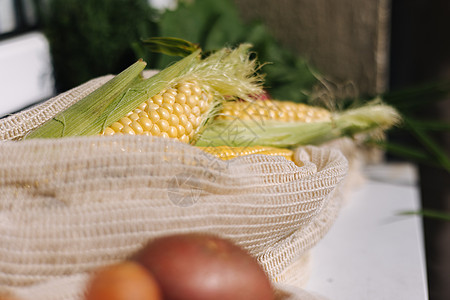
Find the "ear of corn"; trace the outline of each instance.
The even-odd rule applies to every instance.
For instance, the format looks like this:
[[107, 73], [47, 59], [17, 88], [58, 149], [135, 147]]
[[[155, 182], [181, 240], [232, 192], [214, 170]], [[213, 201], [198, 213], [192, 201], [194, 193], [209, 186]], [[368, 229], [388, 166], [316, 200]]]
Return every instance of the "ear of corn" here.
[[[82, 105], [75, 110], [71, 107], [54, 118], [49, 126], [45, 124], [26, 138], [45, 137], [60, 137], [78, 135], [144, 134], [176, 138], [185, 142], [194, 140], [203, 127], [217, 112], [217, 107], [226, 100], [237, 98], [250, 100], [252, 95], [261, 93], [261, 78], [256, 73], [256, 61], [249, 58], [248, 51], [251, 45], [245, 44], [233, 50], [226, 48], [220, 50], [202, 59], [199, 50], [148, 79], [135, 81], [131, 80], [122, 93], [114, 97], [102, 97], [101, 93], [87, 101], [81, 100]], [[94, 118], [85, 119], [91, 106], [90, 101], [102, 103]], [[81, 125], [76, 124], [75, 129], [68, 131], [70, 123], [74, 121], [73, 114]], [[103, 92], [110, 90], [104, 87]]]
[[126, 134], [142, 134], [176, 139], [187, 143], [193, 140], [211, 117], [217, 113], [217, 107], [225, 101], [225, 96], [229, 98], [236, 97], [247, 99], [253, 94], [260, 93], [259, 78], [254, 75], [256, 65], [253, 61], [249, 60], [246, 55], [249, 45], [244, 45], [233, 51], [224, 49], [217, 52], [193, 65], [184, 75], [173, 78], [166, 88], [146, 100], [104, 129], [101, 134], [105, 135]]
[[229, 145], [227, 146], [244, 146], [249, 147], [257, 145], [286, 148], [300, 145], [319, 144], [344, 136], [352, 136], [358, 133], [389, 129], [400, 121], [400, 116], [395, 109], [378, 101], [367, 104], [361, 107], [347, 110], [342, 112], [332, 113], [325, 110], [300, 104], [290, 103], [286, 105], [278, 101], [272, 100], [265, 100], [260, 102], [227, 104], [228, 108], [212, 123], [208, 127], [196, 142], [197, 147]]
[[323, 108], [310, 106], [306, 104], [287, 101], [278, 101], [269, 99], [269, 100], [247, 102], [241, 101], [231, 101], [224, 103], [224, 104], [220, 113], [217, 117], [217, 120], [231, 120], [238, 119], [243, 120], [266, 121], [301, 122], [305, 123], [331, 120], [331, 113], [327, 110]]
[[273, 156], [280, 156], [285, 158], [291, 161], [293, 160], [293, 151], [288, 149], [279, 148], [263, 146], [243, 147], [217, 146], [219, 147], [198, 147], [203, 151], [207, 153], [211, 154], [223, 160], [229, 160], [234, 158], [248, 155], [259, 154]]
[[144, 80], [139, 76], [147, 64], [142, 61], [137, 62], [101, 87], [81, 100], [55, 116], [55, 117], [28, 134], [25, 138], [55, 138], [71, 136], [94, 135], [100, 132], [114, 120], [124, 116], [131, 109], [137, 106], [147, 98], [147, 94], [155, 94], [164, 88], [168, 82], [174, 77], [182, 75], [187, 68], [192, 64], [199, 59], [200, 50], [183, 59], [149, 79]]

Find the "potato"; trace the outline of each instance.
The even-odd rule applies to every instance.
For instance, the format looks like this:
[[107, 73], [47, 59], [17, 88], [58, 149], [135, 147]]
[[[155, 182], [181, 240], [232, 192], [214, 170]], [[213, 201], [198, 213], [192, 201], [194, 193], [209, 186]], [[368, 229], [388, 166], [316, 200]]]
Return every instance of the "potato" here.
[[165, 300], [213, 300], [274, 300], [271, 284], [265, 273], [256, 260], [241, 248], [227, 240], [214, 236], [203, 234], [181, 234], [157, 238], [149, 243], [132, 258], [147, 268], [154, 275], [160, 286]]
[[146, 268], [135, 262], [131, 261], [125, 261], [119, 263], [100, 268], [92, 274], [85, 294], [85, 300], [162, 300], [161, 291], [156, 281]]
[[14, 296], [9, 293], [0, 292], [0, 300], [20, 300], [20, 299]]

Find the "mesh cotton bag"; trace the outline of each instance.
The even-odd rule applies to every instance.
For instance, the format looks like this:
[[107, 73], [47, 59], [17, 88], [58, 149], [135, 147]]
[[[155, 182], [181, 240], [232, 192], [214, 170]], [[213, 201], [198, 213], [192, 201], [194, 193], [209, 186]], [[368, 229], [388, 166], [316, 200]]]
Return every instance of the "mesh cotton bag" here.
[[22, 299], [81, 299], [88, 274], [94, 268], [125, 259], [137, 251], [150, 239], [165, 234], [198, 231], [217, 234], [230, 239], [247, 250], [257, 258], [278, 289], [278, 299], [299, 299], [298, 294], [282, 288], [279, 284], [302, 285], [306, 271], [302, 267], [307, 259], [307, 253], [324, 235], [335, 220], [341, 204], [340, 190], [348, 168], [347, 160], [341, 152], [333, 148], [307, 146], [296, 149], [294, 162], [275, 156], [253, 155], [222, 161], [192, 146], [169, 140], [144, 136], [80, 137], [58, 139], [14, 141], [58, 112], [96, 88], [111, 77], [106, 76], [92, 81], [28, 110], [1, 120], [0, 125], [0, 214], [0, 291], [14, 293]]

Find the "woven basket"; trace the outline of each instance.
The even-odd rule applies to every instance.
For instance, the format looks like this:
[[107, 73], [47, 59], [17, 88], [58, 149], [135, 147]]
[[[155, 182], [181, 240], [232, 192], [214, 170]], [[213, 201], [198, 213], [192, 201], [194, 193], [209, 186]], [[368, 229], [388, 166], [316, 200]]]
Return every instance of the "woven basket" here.
[[326, 233], [335, 220], [341, 205], [342, 188], [348, 169], [347, 158], [335, 148], [306, 146], [296, 149], [293, 163], [281, 157], [254, 155], [223, 161], [201, 151], [195, 147], [175, 141], [144, 136], [82, 137], [58, 139], [14, 141], [98, 87], [112, 77], [106, 76], [91, 81], [28, 110], [0, 120], [0, 194], [0, 291], [11, 293], [22, 299], [81, 299], [89, 272], [98, 267], [126, 259], [153, 238], [166, 234], [188, 232], [205, 232], [219, 235], [232, 240], [256, 257], [278, 289], [278, 299], [299, 299], [297, 294], [282, 289], [285, 284], [302, 287], [308, 275], [308, 252]]

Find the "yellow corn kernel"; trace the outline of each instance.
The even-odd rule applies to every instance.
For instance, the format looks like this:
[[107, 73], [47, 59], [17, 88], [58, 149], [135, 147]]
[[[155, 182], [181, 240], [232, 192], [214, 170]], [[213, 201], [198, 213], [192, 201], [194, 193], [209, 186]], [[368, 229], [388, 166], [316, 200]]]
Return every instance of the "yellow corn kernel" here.
[[143, 132], [149, 132], [151, 129], [153, 125], [152, 121], [149, 118], [145, 116], [141, 116], [141, 117], [138, 121], [141, 126], [143, 130]]
[[263, 146], [241, 147], [219, 146], [215, 147], [198, 147], [203, 151], [207, 153], [211, 154], [223, 160], [229, 160], [238, 157], [255, 154], [260, 154], [274, 156], [282, 156], [288, 160], [293, 161], [293, 151], [289, 149], [278, 148], [272, 147]]
[[162, 103], [164, 104], [160, 107], [166, 109], [171, 115], [173, 112], [173, 104], [166, 103]]
[[185, 127], [182, 126], [182, 125], [178, 125], [176, 126], [178, 133], [178, 138], [181, 138], [184, 134], [185, 136], [186, 131]]
[[168, 120], [168, 121], [171, 126], [175, 126], [179, 125], [179, 119], [175, 114], [171, 114]]
[[145, 103], [144, 101], [142, 104], [138, 106], [138, 110], [139, 109], [142, 111], [144, 111], [147, 105], [146, 101]]
[[137, 112], [136, 114], [136, 109], [133, 113], [128, 116], [129, 119], [133, 121], [135, 121], [139, 119], [140, 118], [138, 114]]
[[183, 135], [180, 139], [181, 142], [185, 143], [189, 143], [189, 136], [185, 135]]
[[213, 95], [205, 91], [194, 81], [177, 83], [174, 87], [164, 90], [147, 100], [125, 116], [104, 129], [102, 135], [126, 134], [137, 135], [150, 135], [177, 139], [187, 144], [197, 131], [198, 127], [204, 121], [204, 115], [208, 110], [213, 99]]
[[114, 132], [118, 133], [116, 132], [121, 132], [122, 128], [123, 130], [124, 125], [118, 122], [114, 122], [111, 126], [106, 128], [105, 131], [109, 128], [111, 128]]
[[108, 127], [109, 128], [106, 128], [103, 134], [106, 135], [114, 135], [116, 133], [112, 128]]
[[182, 126], [186, 126], [189, 121], [185, 114], [181, 114], [183, 115], [179, 115], [179, 122]]
[[193, 126], [191, 122], [187, 121], [184, 126], [185, 128], [186, 134], [188, 135], [192, 133], [193, 131]]
[[124, 134], [135, 135], [135, 134], [134, 130], [129, 126], [128, 125], [124, 126], [124, 127], [121, 132]]
[[178, 92], [184, 94], [186, 96], [191, 96], [192, 92], [191, 93], [191, 89], [190, 89], [188, 84], [183, 84], [178, 86]]
[[167, 120], [161, 119], [156, 123], [161, 131], [161, 133], [166, 132], [167, 132], [170, 126]]
[[183, 106], [178, 103], [174, 103], [173, 108], [173, 113], [178, 116], [180, 116], [184, 113], [184, 109]]
[[179, 105], [184, 105], [186, 102], [186, 95], [182, 93], [179, 93], [175, 98], [176, 103], [181, 104]]
[[160, 105], [158, 106], [162, 105], [163, 101], [163, 96], [159, 94], [157, 95], [152, 98], [152, 102], [155, 104]]
[[168, 120], [171, 114], [170, 113], [168, 110], [162, 107], [161, 107], [157, 109], [157, 112], [161, 119], [166, 120]]
[[161, 133], [161, 131], [158, 125], [156, 124], [154, 124], [150, 132], [151, 135], [154, 136], [159, 136]]
[[138, 135], [143, 133], [143, 129], [139, 122], [135, 121], [133, 121], [129, 126], [133, 129], [134, 133]]
[[310, 106], [302, 103], [296, 103], [287, 101], [267, 100], [263, 101], [256, 101], [252, 103], [240, 101], [234, 102], [235, 101], [226, 102], [223, 106], [221, 113], [218, 117], [218, 119], [238, 119], [259, 121], [264, 120], [271, 120], [289, 122], [308, 122], [331, 121], [331, 113], [327, 110], [323, 108]]
[[167, 92], [166, 92], [163, 97], [163, 103], [166, 103], [172, 105], [175, 103], [175, 98], [174, 94]]
[[148, 115], [149, 119], [154, 123], [155, 123], [161, 119], [161, 118], [157, 111], [155, 110], [153, 110], [148, 113]]
[[167, 131], [167, 132], [169, 136], [169, 137], [173, 138], [177, 138], [178, 136], [178, 131], [176, 127], [174, 126], [170, 126]]
[[124, 117], [119, 120], [119, 121], [122, 125], [126, 126], [130, 124], [131, 124], [132, 120], [131, 119], [127, 117]]

